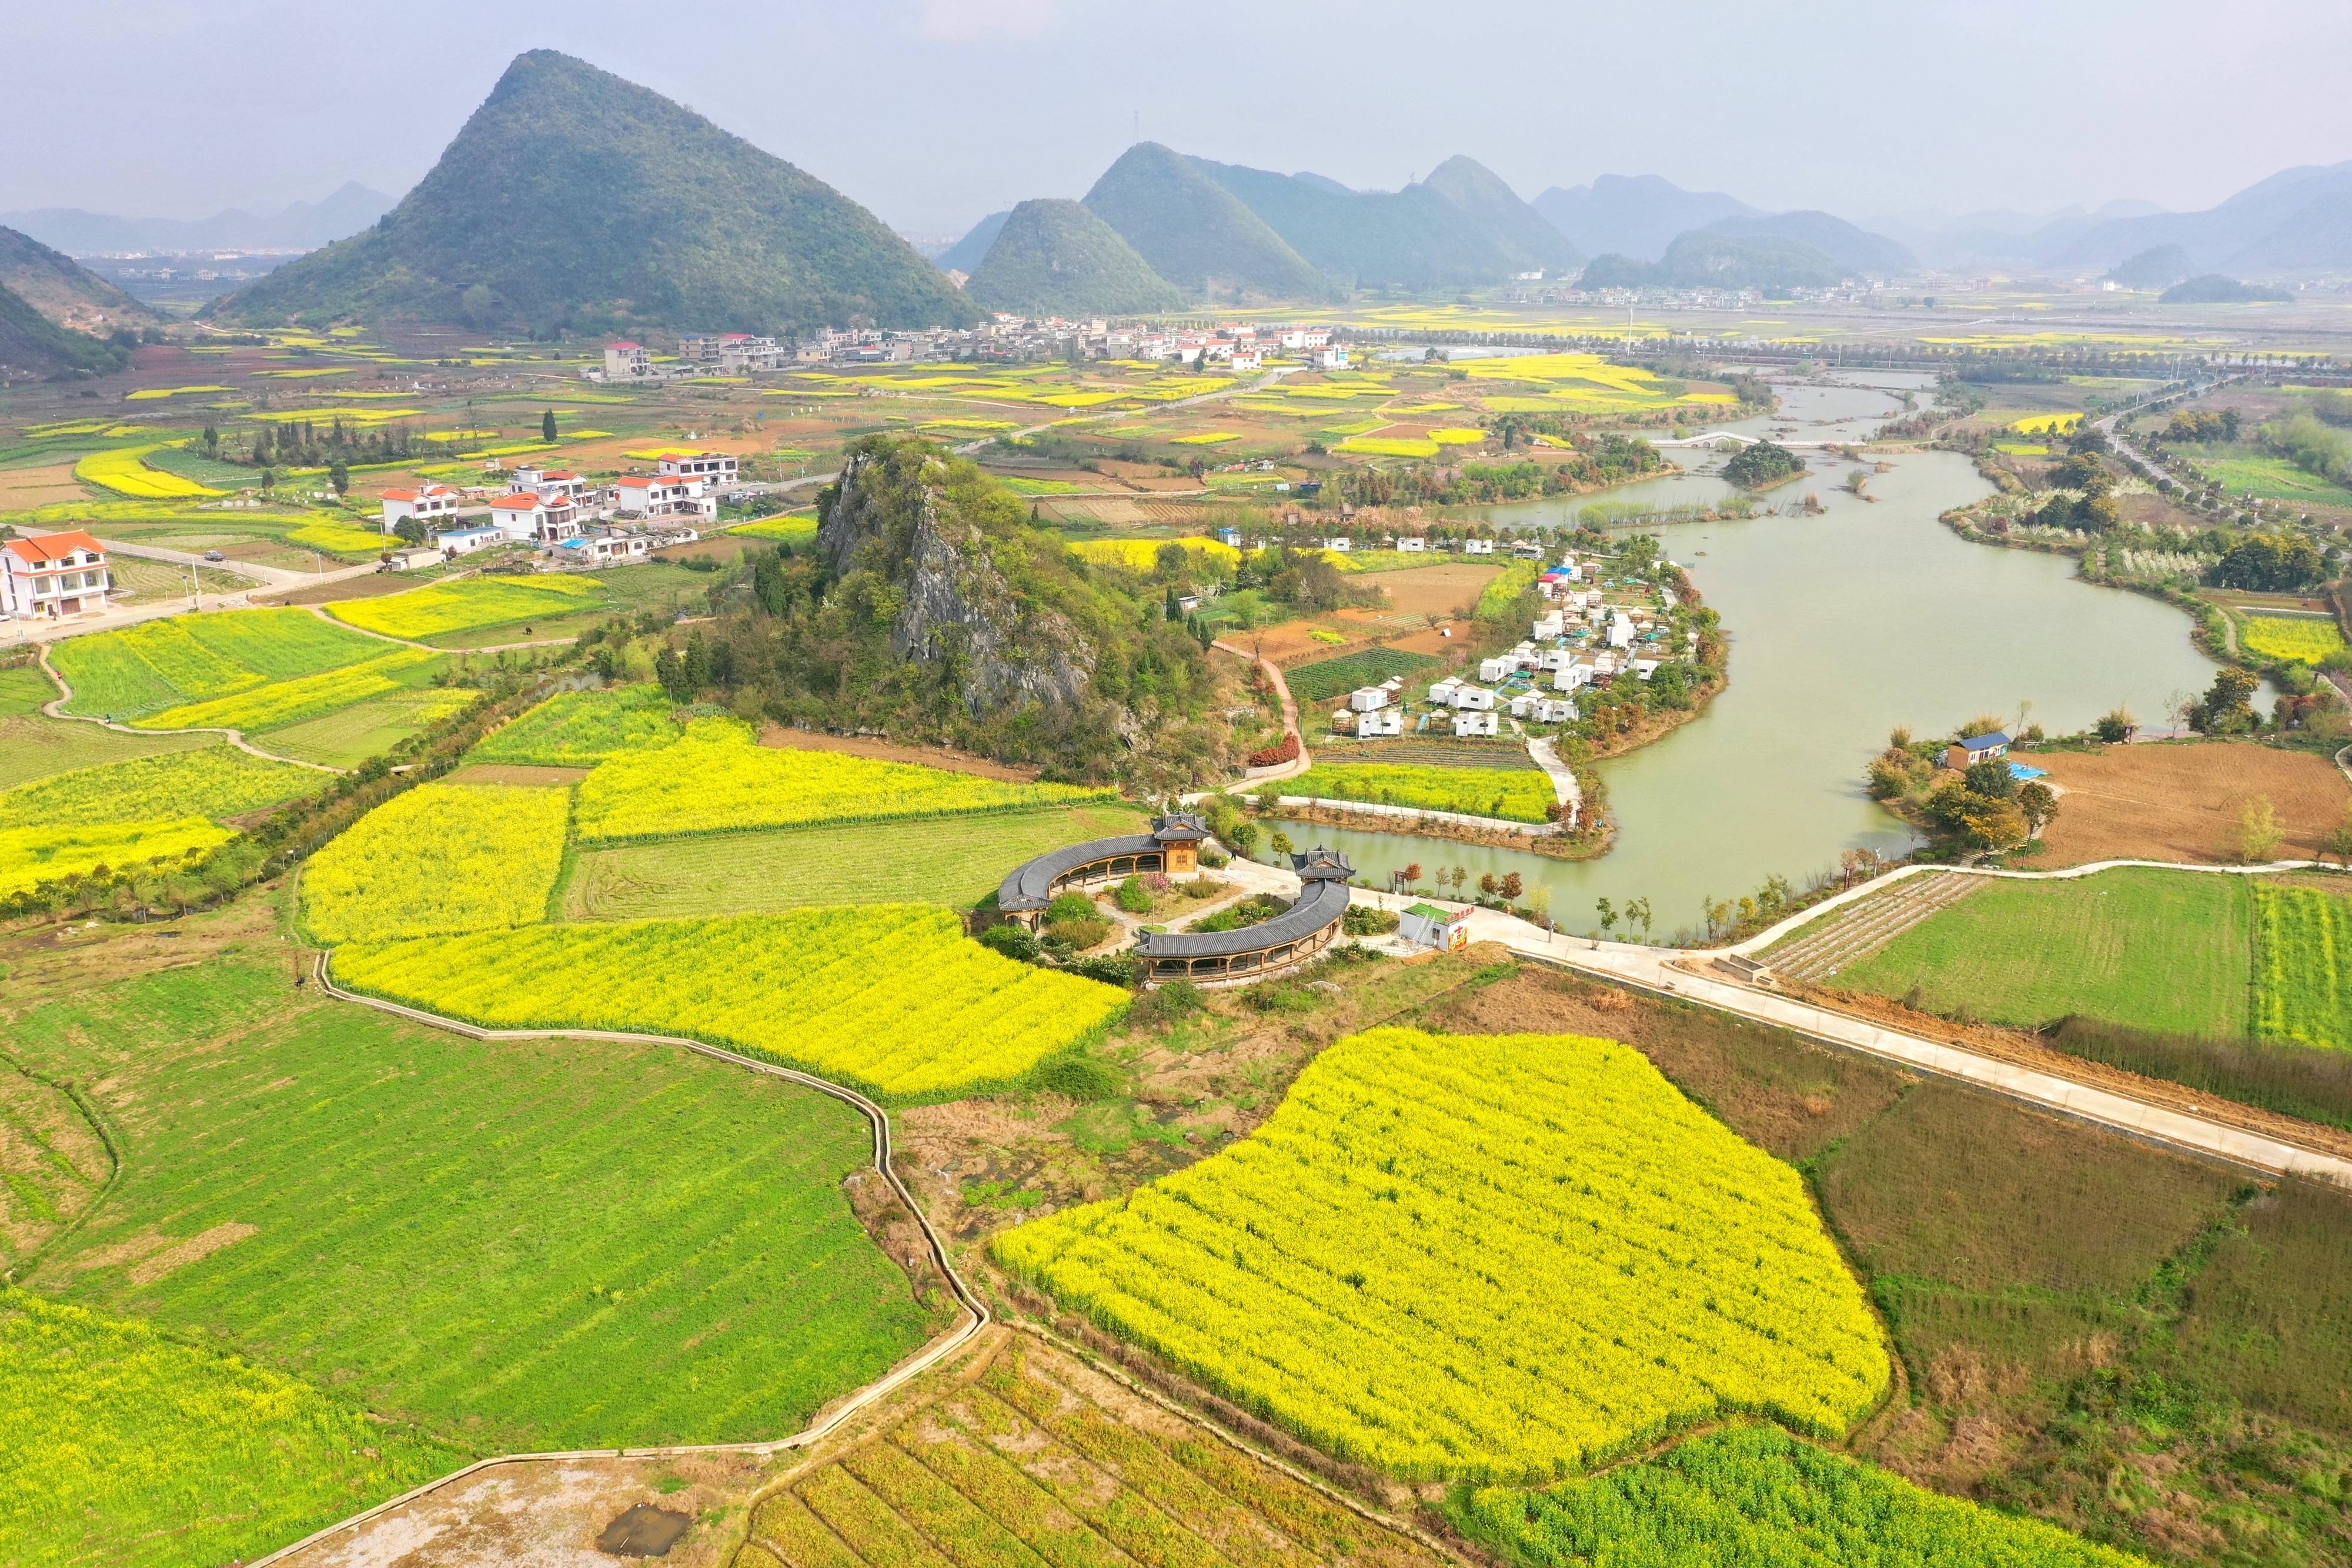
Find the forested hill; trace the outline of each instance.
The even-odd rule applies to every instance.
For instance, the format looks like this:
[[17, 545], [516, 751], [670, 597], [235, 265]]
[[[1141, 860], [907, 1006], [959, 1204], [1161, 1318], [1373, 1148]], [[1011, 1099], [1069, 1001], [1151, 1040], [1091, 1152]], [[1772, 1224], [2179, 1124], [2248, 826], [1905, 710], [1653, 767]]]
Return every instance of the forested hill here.
[[484, 328], [604, 330], [633, 325], [796, 332], [862, 317], [889, 327], [972, 323], [979, 313], [940, 273], [865, 209], [812, 176], [656, 93], [553, 50], [520, 55], [422, 183], [370, 230], [287, 265], [209, 308], [208, 315], [236, 322], [415, 319]]
[[1099, 781], [1118, 778], [1150, 789], [1192, 787], [1223, 762], [1223, 727], [1205, 717], [1213, 689], [1205, 653], [1180, 623], [1162, 618], [1159, 591], [1078, 559], [1059, 538], [1028, 522], [1026, 505], [971, 464], [915, 437], [870, 436], [851, 446], [838, 481], [821, 495], [818, 539], [797, 553], [759, 553], [705, 654], [738, 707], [814, 728], [876, 730], [904, 740], [942, 740], [1003, 760], [1042, 764], [1053, 777]]
[[1330, 290], [1328, 281], [1265, 221], [1191, 161], [1157, 143], [1142, 142], [1131, 147], [1098, 179], [1084, 204], [1107, 221], [1160, 276], [1191, 293], [1220, 298], [1306, 299], [1322, 297]]
[[105, 340], [57, 325], [12, 290], [0, 287], [0, 384], [17, 380], [43, 379], [78, 373], [96, 373], [120, 369], [128, 361], [125, 350]]
[[1025, 314], [1078, 317], [1142, 314], [1178, 309], [1186, 303], [1184, 294], [1158, 276], [1115, 229], [1082, 204], [1066, 200], [1031, 200], [1013, 210], [966, 287], [967, 295], [984, 308]]
[[115, 285], [88, 270], [72, 258], [13, 228], [0, 227], [0, 287], [5, 287], [53, 321], [93, 329], [158, 324], [162, 319]]

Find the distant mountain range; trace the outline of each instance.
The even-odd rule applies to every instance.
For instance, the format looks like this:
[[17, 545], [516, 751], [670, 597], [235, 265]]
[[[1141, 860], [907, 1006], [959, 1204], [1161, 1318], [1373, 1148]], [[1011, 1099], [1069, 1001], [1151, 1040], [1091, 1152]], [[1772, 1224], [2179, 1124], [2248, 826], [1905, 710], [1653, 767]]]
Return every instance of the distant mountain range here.
[[2157, 246], [2178, 245], [2198, 270], [2233, 274], [2279, 275], [2352, 267], [2352, 161], [2330, 166], [2305, 166], [2280, 172], [2203, 212], [2151, 214], [2107, 220], [2050, 247], [2045, 259], [2057, 266], [2078, 267], [2108, 267]]
[[394, 199], [355, 183], [348, 183], [319, 202], [300, 202], [261, 214], [233, 209], [197, 220], [118, 217], [71, 208], [50, 208], [0, 214], [0, 222], [69, 255], [85, 256], [135, 253], [182, 255], [215, 251], [305, 251], [318, 248], [366, 228], [393, 206]]
[[1531, 204], [1580, 251], [1592, 256], [1613, 254], [1645, 262], [1657, 261], [1676, 235], [1729, 218], [1762, 216], [1761, 211], [1722, 193], [1688, 192], [1656, 175], [1601, 175], [1589, 184], [1568, 189], [1549, 187]]
[[1803, 240], [1769, 234], [1732, 234], [1700, 228], [1677, 235], [1656, 263], [1643, 262], [1618, 253], [1596, 257], [1583, 271], [1580, 282], [1586, 288], [1638, 288], [1643, 287], [1756, 289], [1770, 294], [1834, 286], [1854, 271]]
[[408, 319], [531, 330], [735, 328], [793, 335], [863, 318], [896, 326], [972, 324], [981, 313], [941, 273], [864, 208], [821, 182], [664, 97], [559, 52], [539, 49], [518, 56], [420, 184], [370, 229], [294, 261], [206, 308], [213, 319], [238, 322]]

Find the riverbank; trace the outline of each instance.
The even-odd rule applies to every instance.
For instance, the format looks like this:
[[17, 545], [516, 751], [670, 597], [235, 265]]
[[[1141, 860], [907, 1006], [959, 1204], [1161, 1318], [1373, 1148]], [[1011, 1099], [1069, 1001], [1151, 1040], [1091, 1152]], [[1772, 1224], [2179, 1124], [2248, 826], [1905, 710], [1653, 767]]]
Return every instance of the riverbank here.
[[1445, 812], [1414, 812], [1404, 809], [1375, 810], [1365, 804], [1284, 796], [1270, 814], [1286, 820], [1402, 839], [1439, 840], [1492, 849], [1513, 850], [1560, 862], [1589, 862], [1607, 853], [1615, 838], [1615, 823], [1604, 814], [1591, 833], [1565, 833], [1551, 824], [1542, 831], [1532, 825], [1508, 824]]

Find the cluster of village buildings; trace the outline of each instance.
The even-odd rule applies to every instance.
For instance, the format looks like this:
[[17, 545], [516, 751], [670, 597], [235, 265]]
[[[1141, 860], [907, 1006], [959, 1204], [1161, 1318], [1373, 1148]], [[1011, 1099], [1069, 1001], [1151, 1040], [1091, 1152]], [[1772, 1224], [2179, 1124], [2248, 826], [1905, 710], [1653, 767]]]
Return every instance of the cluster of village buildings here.
[[[1507, 651], [1481, 660], [1475, 682], [1456, 674], [1430, 685], [1424, 711], [1412, 713], [1402, 675], [1350, 692], [1345, 708], [1332, 714], [1332, 731], [1365, 738], [1450, 734], [1464, 738], [1498, 736], [1501, 715], [1540, 725], [1570, 724], [1579, 716], [1575, 693], [1627, 675], [1647, 682], [1672, 652], [1665, 615], [1676, 603], [1671, 590], [1644, 588], [1642, 596], [1655, 601], [1643, 606], [1622, 602], [1625, 596], [1595, 584], [1586, 564], [1570, 557], [1543, 571], [1538, 588], [1551, 606], [1533, 621], [1529, 637]], [[1696, 643], [1696, 632], [1685, 633], [1686, 646]]]
[[604, 345], [602, 364], [583, 368], [583, 378], [604, 382], [653, 382], [717, 374], [740, 375], [799, 367], [849, 366], [916, 361], [1008, 361], [1067, 357], [1074, 348], [1087, 359], [1153, 361], [1252, 371], [1277, 354], [1321, 370], [1347, 368], [1350, 353], [1328, 326], [1233, 324], [1180, 328], [1116, 326], [1104, 319], [1031, 319], [1000, 313], [989, 326], [971, 331], [822, 330], [798, 344], [781, 344], [772, 337], [740, 332], [681, 335], [675, 354], [662, 354], [636, 341], [618, 340]]
[[393, 535], [404, 520], [423, 524], [428, 538], [420, 548], [446, 559], [497, 545], [520, 544], [547, 549], [559, 565], [606, 566], [643, 559], [655, 549], [698, 538], [701, 523], [715, 517], [719, 494], [740, 477], [737, 455], [719, 452], [670, 452], [656, 459], [656, 472], [597, 483], [567, 470], [528, 465], [513, 469], [505, 486], [426, 485], [417, 490], [388, 490], [381, 497], [383, 533]]

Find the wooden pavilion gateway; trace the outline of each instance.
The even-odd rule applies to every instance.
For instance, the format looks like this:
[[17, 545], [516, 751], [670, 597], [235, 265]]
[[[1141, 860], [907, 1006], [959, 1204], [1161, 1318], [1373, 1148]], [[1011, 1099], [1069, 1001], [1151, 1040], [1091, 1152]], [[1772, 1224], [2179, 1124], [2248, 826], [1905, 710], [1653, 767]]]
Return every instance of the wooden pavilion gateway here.
[[1140, 873], [1158, 873], [1178, 880], [1198, 876], [1200, 844], [1210, 835], [1203, 819], [1197, 814], [1178, 812], [1154, 819], [1151, 833], [1114, 837], [1066, 846], [1017, 866], [1003, 881], [998, 892], [998, 913], [1034, 931], [1041, 924], [1054, 897], [1066, 889], [1097, 885]]
[[1154, 985], [1177, 978], [1211, 986], [1259, 979], [1303, 963], [1325, 950], [1339, 934], [1351, 897], [1352, 865], [1343, 854], [1318, 847], [1291, 858], [1304, 887], [1289, 910], [1260, 924], [1233, 931], [1210, 933], [1141, 933], [1134, 949], [1143, 961], [1146, 981]]

